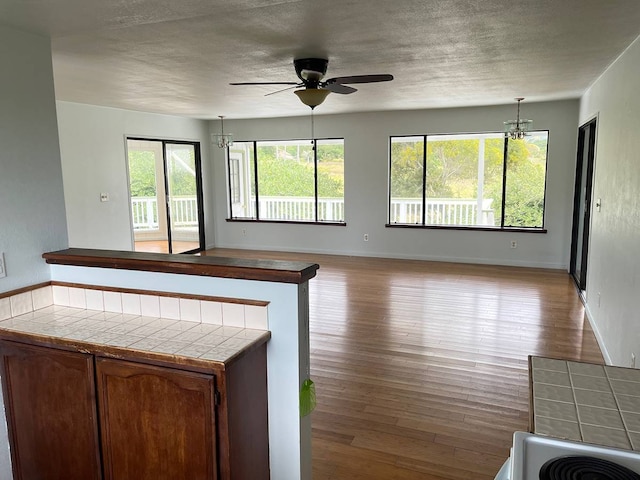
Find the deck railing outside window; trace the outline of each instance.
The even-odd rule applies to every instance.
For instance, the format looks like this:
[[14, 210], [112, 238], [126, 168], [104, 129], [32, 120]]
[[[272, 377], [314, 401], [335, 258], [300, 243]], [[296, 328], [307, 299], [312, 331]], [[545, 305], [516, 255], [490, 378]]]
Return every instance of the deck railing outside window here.
[[[132, 197], [131, 204], [134, 231], [151, 230], [157, 230], [159, 227], [157, 201], [156, 197]], [[198, 227], [198, 218], [197, 201], [195, 196], [178, 196], [171, 199], [171, 210], [172, 220], [174, 227]]]
[[[484, 199], [479, 216], [477, 199], [428, 199], [426, 209], [427, 224], [440, 225], [482, 225], [491, 226], [495, 225], [491, 199]], [[311, 197], [260, 197], [260, 210], [264, 220], [288, 220], [313, 221], [315, 199]], [[131, 204], [134, 228], [137, 231], [159, 229], [157, 202], [155, 197], [133, 197]], [[396, 223], [407, 224], [422, 223], [422, 199], [395, 199], [391, 204], [391, 222]], [[187, 196], [172, 199], [172, 218], [176, 226], [186, 227], [197, 226], [197, 205], [195, 196]], [[318, 218], [322, 221], [336, 221], [344, 218], [344, 203], [343, 199], [318, 198]]]
[[[478, 199], [427, 199], [425, 225], [460, 225], [491, 226], [495, 225], [494, 211], [492, 207], [493, 199], [484, 199], [480, 210], [478, 210]], [[408, 224], [422, 224], [422, 199], [396, 199], [391, 200], [390, 211], [391, 223]]]
[[[261, 196], [259, 201], [260, 205], [261, 219], [266, 220], [283, 220], [314, 221], [315, 217], [315, 197], [265, 197]], [[318, 221], [342, 221], [344, 218], [344, 199], [318, 198]]]

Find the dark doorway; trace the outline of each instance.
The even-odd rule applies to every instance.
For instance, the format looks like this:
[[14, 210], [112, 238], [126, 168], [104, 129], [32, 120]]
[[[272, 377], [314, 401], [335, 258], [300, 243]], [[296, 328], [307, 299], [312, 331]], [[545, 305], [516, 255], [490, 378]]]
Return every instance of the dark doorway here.
[[595, 152], [596, 126], [596, 118], [579, 127], [574, 198], [573, 223], [570, 268], [570, 272], [579, 288], [583, 292], [586, 288], [589, 232], [592, 198], [592, 187]]

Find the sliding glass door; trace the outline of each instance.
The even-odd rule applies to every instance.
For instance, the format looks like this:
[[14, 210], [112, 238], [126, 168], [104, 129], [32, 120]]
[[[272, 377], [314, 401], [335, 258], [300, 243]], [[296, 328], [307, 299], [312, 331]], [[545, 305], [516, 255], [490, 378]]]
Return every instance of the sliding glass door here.
[[127, 138], [127, 149], [132, 227], [135, 251], [170, 253], [194, 253], [204, 249], [204, 223], [203, 218], [201, 168], [199, 142], [190, 142]]

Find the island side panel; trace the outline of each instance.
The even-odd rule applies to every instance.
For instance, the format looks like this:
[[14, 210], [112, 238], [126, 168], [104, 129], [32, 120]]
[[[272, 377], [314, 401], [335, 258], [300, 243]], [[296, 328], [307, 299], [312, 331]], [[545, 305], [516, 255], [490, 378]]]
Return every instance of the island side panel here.
[[[219, 387], [222, 393], [220, 409], [224, 409], [227, 424], [227, 445], [219, 445], [220, 452], [226, 452], [226, 458], [221, 458], [221, 470], [227, 469], [233, 473], [232, 479], [261, 480], [269, 480], [268, 409], [267, 384], [267, 364], [266, 343], [243, 355], [226, 366], [224, 374], [224, 385]], [[219, 420], [224, 415], [219, 411]]]
[[306, 376], [306, 363], [301, 364], [301, 357], [308, 359], [308, 348], [300, 348], [301, 327], [304, 328], [304, 319], [300, 318], [301, 309], [308, 311], [308, 300], [302, 305], [304, 298], [308, 298], [308, 281], [301, 284], [291, 284], [151, 272], [122, 270], [94, 267], [80, 267], [65, 265], [50, 265], [53, 281], [77, 283], [118, 288], [139, 288], [159, 291], [268, 301], [268, 322], [272, 337], [267, 346], [268, 391], [270, 468], [272, 480], [311, 480], [311, 429], [309, 417], [301, 419], [299, 413], [299, 391], [302, 381]]

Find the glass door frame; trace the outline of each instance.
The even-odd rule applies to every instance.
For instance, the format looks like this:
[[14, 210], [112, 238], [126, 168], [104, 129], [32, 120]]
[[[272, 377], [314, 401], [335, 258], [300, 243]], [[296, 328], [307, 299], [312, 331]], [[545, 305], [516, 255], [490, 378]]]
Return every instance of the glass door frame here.
[[[571, 253], [569, 272], [574, 280], [578, 289], [582, 292], [586, 290], [590, 223], [592, 206], [593, 174], [594, 170], [597, 124], [597, 116], [579, 127], [575, 182]], [[578, 259], [578, 247], [580, 247], [580, 268], [578, 273], [576, 270]], [[588, 131], [589, 136], [587, 146], [584, 138]], [[582, 214], [582, 234], [579, 227]], [[582, 202], [584, 202], [584, 211], [581, 211]], [[585, 148], [587, 148], [586, 155], [586, 166], [585, 163]], [[586, 167], [586, 175], [584, 175]]]
[[[162, 164], [164, 192], [164, 197], [163, 201], [166, 207], [167, 241], [168, 252], [172, 254], [172, 228], [171, 215], [168, 172], [167, 165], [167, 145], [188, 145], [194, 147], [194, 154], [196, 189], [196, 200], [198, 208], [198, 239], [199, 247], [188, 251], [180, 252], [180, 254], [191, 254], [200, 252], [206, 249], [205, 238], [204, 213], [202, 170], [202, 161], [200, 143], [196, 141], [130, 136], [125, 136], [126, 157], [129, 199], [131, 198], [131, 187], [129, 175], [129, 154], [128, 141], [140, 141], [157, 142], [162, 145]], [[134, 251], [135, 251], [135, 240], [133, 226], [133, 220], [131, 217], [131, 228]]]

